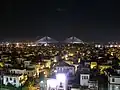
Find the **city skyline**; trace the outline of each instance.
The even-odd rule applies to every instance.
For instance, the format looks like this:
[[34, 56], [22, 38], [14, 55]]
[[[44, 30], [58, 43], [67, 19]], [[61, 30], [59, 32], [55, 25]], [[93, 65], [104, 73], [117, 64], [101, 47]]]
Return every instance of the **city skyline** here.
[[43, 38], [48, 37], [49, 37], [57, 41], [57, 43], [62, 43], [68, 39], [74, 37], [86, 43], [93, 43], [106, 44], [110, 44], [108, 43], [115, 44], [119, 44], [120, 42], [119, 40], [114, 40], [106, 41], [92, 40], [91, 41], [89, 40], [82, 39], [75, 36], [61, 37], [63, 38], [57, 39], [51, 36], [37, 36], [35, 37], [14, 37], [4, 38], [0, 39], [0, 42], [10, 42], [8, 43], [17, 42], [27, 42], [25, 41], [30, 42], [34, 42], [38, 41]]

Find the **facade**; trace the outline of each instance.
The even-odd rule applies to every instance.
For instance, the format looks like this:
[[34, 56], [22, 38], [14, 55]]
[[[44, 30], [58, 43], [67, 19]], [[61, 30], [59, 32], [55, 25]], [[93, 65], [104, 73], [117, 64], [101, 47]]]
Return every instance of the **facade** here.
[[108, 84], [108, 90], [120, 90], [120, 85], [112, 84]]
[[89, 84], [88, 88], [94, 90], [98, 90], [98, 81], [89, 80]]
[[80, 85], [83, 86], [89, 86], [89, 82], [90, 74], [88, 73], [84, 73], [80, 74]]
[[9, 72], [13, 74], [25, 74], [26, 73], [26, 69], [10, 69]]
[[56, 72], [59, 73], [63, 73], [70, 74], [74, 75], [75, 73], [75, 67], [66, 63], [63, 61], [59, 62], [59, 63], [56, 67]]
[[26, 69], [22, 69], [24, 70], [18, 69], [11, 69], [8, 71], [12, 74], [25, 74], [29, 76], [27, 77], [32, 77], [36, 75], [36, 72], [34, 68], [30, 68]]
[[119, 70], [108, 69], [105, 71], [105, 75], [109, 78], [108, 79], [109, 84], [120, 84], [120, 77]]
[[12, 67], [14, 65], [7, 63], [5, 63], [4, 66], [7, 67]]
[[81, 87], [85, 87], [91, 90], [98, 90], [98, 82], [94, 76], [93, 77], [94, 73], [92, 76], [92, 72], [91, 74], [89, 68], [87, 69], [88, 68], [83, 68], [81, 72], [80, 73], [80, 85]]
[[23, 83], [25, 83], [27, 79], [27, 75], [21, 75], [23, 74], [19, 75], [12, 75], [14, 74], [10, 75], [11, 74], [7, 75], [4, 75], [3, 78], [3, 84], [5, 85], [9, 85], [10, 84], [16, 87], [20, 87], [21, 86], [25, 84]]
[[[59, 73], [57, 74], [56, 75], [56, 79], [50, 78], [47, 79], [47, 90], [67, 90], [68, 83], [67, 85], [68, 82], [67, 81], [66, 75], [63, 73]], [[61, 79], [61, 77], [62, 77], [62, 78]], [[42, 83], [43, 83], [43, 82], [42, 81]]]
[[114, 70], [110, 69], [109, 69], [105, 71], [105, 73], [108, 78], [108, 83], [109, 81], [108, 86], [109, 90], [120, 90], [120, 73], [119, 72], [120, 70], [118, 69], [115, 70], [114, 68]]
[[27, 67], [30, 65], [31, 61], [24, 61], [24, 66]]
[[110, 84], [120, 84], [120, 76], [112, 76], [108, 77], [108, 80]]

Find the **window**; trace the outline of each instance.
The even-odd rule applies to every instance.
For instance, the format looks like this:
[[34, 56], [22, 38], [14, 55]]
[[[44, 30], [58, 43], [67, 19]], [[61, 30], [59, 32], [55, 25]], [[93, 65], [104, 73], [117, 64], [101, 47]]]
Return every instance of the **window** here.
[[114, 84], [113, 86], [112, 84], [112, 89], [114, 90], [115, 88]]
[[12, 80], [12, 78], [9, 79]]
[[8, 77], [7, 76], [6, 81], [8, 81]]
[[115, 82], [115, 80], [116, 79], [112, 78], [112, 82]]
[[84, 79], [88, 79], [88, 75], [87, 77], [86, 75]]
[[60, 88], [63, 88], [63, 86], [61, 82], [60, 84]]
[[14, 77], [14, 83], [16, 83], [16, 79]]
[[82, 76], [82, 79], [88, 79], [88, 76]]

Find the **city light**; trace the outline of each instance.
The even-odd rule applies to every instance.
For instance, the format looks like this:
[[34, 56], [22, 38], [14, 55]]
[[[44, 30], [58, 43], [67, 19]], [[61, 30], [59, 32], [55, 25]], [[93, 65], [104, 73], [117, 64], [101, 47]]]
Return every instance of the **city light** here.
[[69, 56], [73, 56], [74, 54], [73, 53], [69, 53]]
[[57, 70], [54, 70], [55, 73], [57, 73]]
[[47, 82], [47, 86], [52, 88], [56, 88], [56, 87], [58, 84], [56, 79], [48, 79]]
[[40, 84], [41, 82], [41, 84], [45, 82], [41, 81]]
[[66, 80], [66, 75], [64, 73], [60, 73], [56, 75], [56, 79], [60, 82], [63, 82], [63, 84]]
[[66, 53], [65, 58], [68, 58], [68, 55]]
[[10, 43], [5, 44], [8, 46], [9, 44]]
[[19, 43], [16, 43], [16, 47], [19, 47]]
[[49, 44], [45, 43], [44, 46], [47, 46]]
[[55, 62], [57, 62], [56, 58], [54, 61]]
[[113, 47], [113, 45], [110, 45], [110, 47]]

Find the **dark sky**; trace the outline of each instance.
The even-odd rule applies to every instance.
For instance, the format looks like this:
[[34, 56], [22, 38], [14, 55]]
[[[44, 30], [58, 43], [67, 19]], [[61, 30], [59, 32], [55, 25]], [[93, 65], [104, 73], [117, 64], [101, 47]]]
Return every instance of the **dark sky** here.
[[17, 38], [43, 36], [50, 36], [56, 39], [61, 40], [62, 40], [67, 37], [71, 36], [75, 36], [85, 41], [102, 41], [100, 42], [115, 40], [120, 40], [120, 8], [119, 3], [111, 0], [7, 0], [2, 0], [5, 2], [1, 2], [0, 27], [0, 38]]

